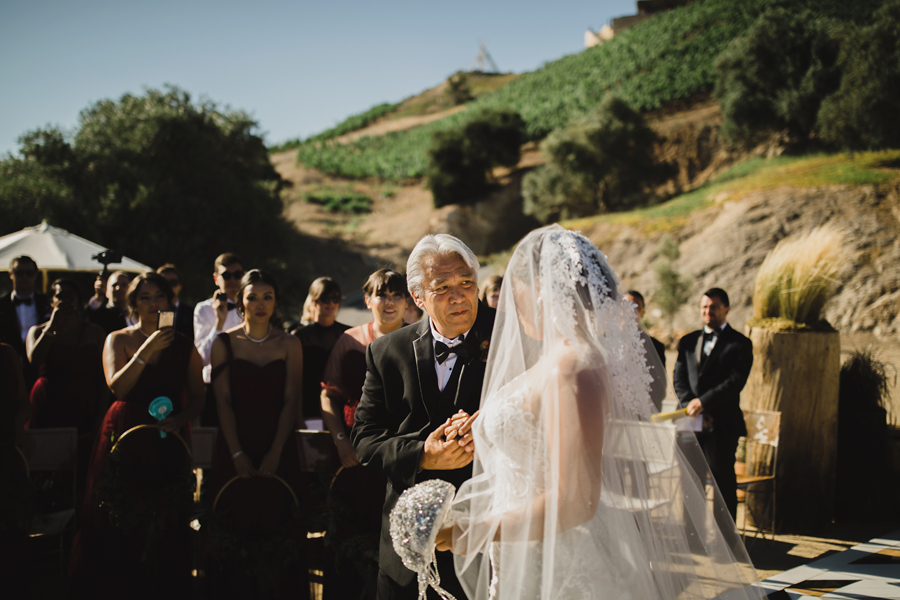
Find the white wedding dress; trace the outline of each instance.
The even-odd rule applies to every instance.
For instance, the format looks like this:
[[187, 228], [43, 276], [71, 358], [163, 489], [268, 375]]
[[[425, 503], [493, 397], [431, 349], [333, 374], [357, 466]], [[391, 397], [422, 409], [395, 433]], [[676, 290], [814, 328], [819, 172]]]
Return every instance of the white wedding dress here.
[[761, 591], [749, 585], [756, 575], [735, 530], [720, 531], [712, 512], [726, 509], [716, 490], [710, 503], [694, 468], [704, 460], [693, 437], [676, 443], [674, 429], [649, 423], [651, 378], [644, 345], [631, 308], [617, 293], [617, 281], [604, 256], [584, 237], [553, 225], [533, 232], [520, 243], [507, 270], [491, 344], [480, 415], [473, 427], [476, 451], [472, 478], [461, 487], [450, 509], [457, 576], [471, 600], [591, 599], [762, 598]]

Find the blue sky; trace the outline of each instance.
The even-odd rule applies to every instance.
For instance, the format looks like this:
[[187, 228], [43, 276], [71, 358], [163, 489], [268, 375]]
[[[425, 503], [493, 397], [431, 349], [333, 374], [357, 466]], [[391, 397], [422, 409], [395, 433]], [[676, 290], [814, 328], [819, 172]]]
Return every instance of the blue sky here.
[[50, 124], [70, 130], [76, 126], [79, 112], [96, 101], [170, 83], [223, 105], [247, 111], [257, 120], [268, 144], [314, 134], [380, 102], [397, 101], [434, 86], [458, 69], [468, 69], [483, 39], [501, 71], [523, 72], [582, 49], [584, 30], [597, 29], [612, 18], [636, 12], [634, 0], [558, 0], [552, 3], [518, 0], [433, 2], [393, 1], [389, 3], [356, 0], [235, 2], [229, 0], [201, 1], [1, 0], [0, 15], [0, 155], [17, 151], [17, 138], [26, 131]]

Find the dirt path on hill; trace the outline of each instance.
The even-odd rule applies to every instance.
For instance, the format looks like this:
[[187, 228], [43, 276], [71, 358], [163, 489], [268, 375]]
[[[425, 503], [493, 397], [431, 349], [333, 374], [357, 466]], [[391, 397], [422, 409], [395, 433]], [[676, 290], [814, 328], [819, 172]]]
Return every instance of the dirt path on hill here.
[[392, 132], [406, 130], [418, 126], [433, 122], [465, 110], [466, 106], [465, 104], [434, 113], [425, 115], [403, 117], [396, 119], [382, 119], [362, 129], [334, 138], [334, 141], [341, 143], [349, 143], [354, 141], [363, 137], [383, 135]]

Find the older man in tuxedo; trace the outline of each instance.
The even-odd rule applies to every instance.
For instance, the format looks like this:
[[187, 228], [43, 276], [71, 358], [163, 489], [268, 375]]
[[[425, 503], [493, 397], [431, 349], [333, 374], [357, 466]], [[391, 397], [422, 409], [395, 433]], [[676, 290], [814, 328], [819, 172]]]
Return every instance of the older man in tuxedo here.
[[50, 304], [47, 296], [35, 290], [35, 284], [38, 268], [35, 261], [31, 257], [22, 255], [15, 258], [10, 263], [9, 274], [13, 287], [11, 294], [0, 298], [0, 342], [8, 344], [14, 349], [22, 364], [28, 393], [36, 378], [36, 372], [31, 366], [26, 356], [25, 341], [30, 327], [46, 322], [50, 317]]
[[740, 404], [740, 393], [748, 378], [753, 362], [752, 343], [747, 337], [734, 330], [726, 321], [730, 307], [727, 293], [719, 288], [712, 288], [703, 295], [700, 306], [704, 327], [683, 337], [678, 344], [678, 356], [673, 377], [674, 388], [682, 407], [686, 409], [689, 416], [703, 415], [704, 421], [703, 430], [696, 435], [713, 475], [734, 520], [737, 506], [734, 460], [739, 437], [747, 433]]
[[[401, 492], [419, 482], [430, 479], [443, 479], [458, 487], [471, 476], [473, 449], [470, 427], [479, 406], [486, 363], [487, 349], [495, 311], [477, 300], [477, 258], [461, 241], [449, 234], [427, 235], [415, 247], [408, 260], [407, 273], [409, 289], [415, 303], [429, 314], [427, 318], [374, 341], [367, 349], [367, 374], [351, 438], [361, 463], [383, 471], [388, 479], [382, 522], [377, 597], [381, 600], [417, 598], [416, 575], [404, 566], [393, 548], [389, 532], [389, 515]], [[458, 598], [465, 597], [454, 572], [452, 556], [449, 552], [438, 552], [438, 565], [442, 586]]]

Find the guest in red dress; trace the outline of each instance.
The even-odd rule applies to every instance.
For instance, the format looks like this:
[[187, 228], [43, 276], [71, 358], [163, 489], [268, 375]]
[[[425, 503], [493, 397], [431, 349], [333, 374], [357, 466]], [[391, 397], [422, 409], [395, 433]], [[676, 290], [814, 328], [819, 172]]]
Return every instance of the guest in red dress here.
[[[370, 542], [370, 558], [336, 568], [334, 551], [328, 551], [323, 575], [325, 599], [358, 598], [374, 598], [377, 573], [377, 557], [386, 479], [380, 471], [361, 466], [349, 439], [349, 433], [353, 426], [366, 374], [366, 348], [373, 340], [404, 327], [403, 318], [410, 300], [405, 276], [389, 269], [381, 269], [370, 275], [363, 288], [366, 306], [372, 311], [374, 321], [348, 330], [337, 340], [326, 366], [322, 384], [321, 403], [323, 420], [337, 447], [343, 469], [331, 490], [335, 499], [350, 506], [355, 521], [346, 529], [355, 529], [354, 533], [365, 535]], [[346, 542], [340, 534], [327, 541], [332, 548]]]
[[[125, 535], [113, 528], [104, 511], [96, 508], [95, 486], [104, 470], [107, 458], [115, 442], [129, 429], [142, 424], [158, 424], [162, 432], [178, 432], [189, 443], [189, 423], [202, 409], [204, 398], [201, 358], [190, 341], [170, 327], [157, 329], [159, 312], [170, 307], [173, 293], [166, 279], [157, 273], [142, 273], [132, 281], [127, 292], [128, 305], [137, 324], [108, 334], [103, 351], [103, 363], [108, 387], [118, 399], [109, 408], [101, 426], [88, 474], [82, 528], [74, 543], [71, 568], [74, 572], [73, 587], [77, 594], [121, 592], [130, 594], [139, 581], [142, 595], [171, 593], [171, 586], [190, 586], [190, 542], [189, 515], [191, 496], [185, 497], [185, 519], [170, 524], [160, 533], [153, 553], [156, 566], [149, 572], [144, 543], [146, 536]], [[149, 412], [149, 404], [161, 395], [170, 398], [174, 406], [173, 415], [159, 422]]]
[[31, 392], [32, 415], [28, 428], [74, 427], [78, 429], [78, 455], [77, 472], [80, 492], [85, 478], [96, 431], [109, 405], [110, 393], [105, 381], [101, 356], [106, 333], [101, 327], [87, 321], [83, 313], [79, 287], [74, 281], [59, 278], [51, 284], [52, 295], [50, 301], [52, 311], [49, 321], [31, 328], [26, 339], [26, 350], [29, 361], [37, 371], [38, 378]]
[[[304, 497], [301, 468], [292, 430], [302, 403], [303, 352], [300, 340], [272, 323], [278, 304], [278, 286], [269, 274], [255, 269], [244, 274], [237, 296], [237, 309], [243, 317], [242, 325], [219, 334], [212, 347], [212, 380], [220, 423], [207, 498], [213, 504], [221, 491], [221, 500], [215, 507], [216, 515], [227, 515], [233, 528], [248, 539], [261, 540], [284, 533], [281, 528], [295, 517], [293, 498], [282, 482], [287, 483], [299, 499]], [[211, 597], [251, 597], [258, 593], [259, 579], [220, 559], [207, 570]], [[284, 569], [274, 569], [277, 590], [272, 597], [309, 597], [308, 571], [304, 562]], [[305, 526], [295, 541], [305, 557]]]

